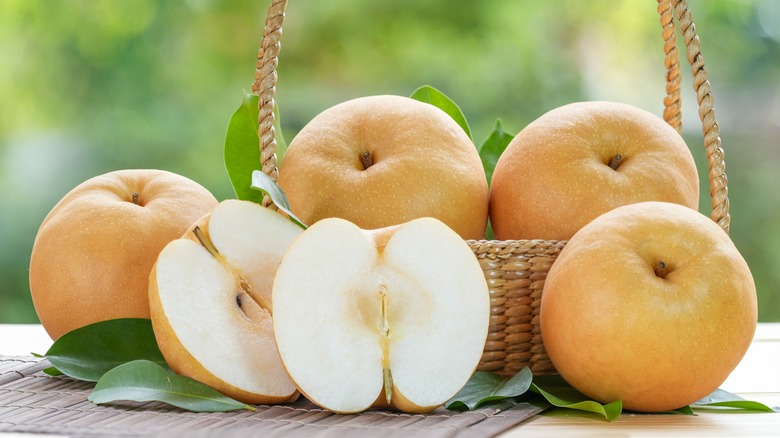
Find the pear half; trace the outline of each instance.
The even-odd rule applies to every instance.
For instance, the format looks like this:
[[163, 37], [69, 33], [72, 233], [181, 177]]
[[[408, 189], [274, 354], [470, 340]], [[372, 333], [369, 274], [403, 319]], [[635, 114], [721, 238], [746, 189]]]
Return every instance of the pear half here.
[[302, 230], [280, 214], [249, 201], [226, 200], [217, 205], [215, 209], [196, 224], [180, 239], [170, 242], [160, 253], [150, 276], [150, 311], [154, 332], [161, 351], [172, 370], [206, 384], [226, 395], [246, 403], [261, 404], [280, 403], [294, 400], [299, 394], [282, 366], [274, 341], [272, 318], [271, 293], [274, 275], [285, 251]]
[[278, 270], [273, 289], [275, 339], [284, 366], [301, 393], [319, 406], [340, 413], [355, 413], [374, 407], [391, 407], [408, 412], [429, 412], [447, 401], [463, 387], [474, 371], [482, 355], [489, 324], [489, 294], [483, 272], [473, 252], [462, 238], [440, 221], [430, 218], [421, 218], [396, 226], [367, 232], [346, 220], [331, 218], [319, 221], [304, 232], [289, 249]]

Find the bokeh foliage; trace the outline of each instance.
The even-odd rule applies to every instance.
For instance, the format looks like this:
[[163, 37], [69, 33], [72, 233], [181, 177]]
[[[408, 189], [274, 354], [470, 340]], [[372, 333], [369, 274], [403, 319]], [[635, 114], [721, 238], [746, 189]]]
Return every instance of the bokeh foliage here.
[[[0, 251], [0, 322], [36, 322], [26, 278], [30, 252], [38, 225], [57, 200], [78, 183], [98, 174], [121, 168], [164, 168], [198, 180], [220, 199], [234, 197], [221, 158], [226, 124], [250, 85], [267, 2], [196, 0], [161, 2], [154, 0], [0, 0]], [[480, 2], [335, 0], [331, 1], [291, 1], [283, 39], [277, 93], [285, 135], [289, 139], [313, 116], [330, 105], [358, 96], [385, 93], [407, 95], [421, 84], [432, 84], [459, 103], [470, 122], [476, 142], [483, 140], [499, 116], [508, 131], [515, 132], [549, 109], [579, 100], [612, 100], [630, 103], [661, 115], [665, 73], [659, 23], [655, 0], [557, 0], [546, 2], [486, 0]], [[760, 320], [780, 322], [780, 229], [777, 225], [780, 211], [780, 121], [780, 3], [773, 0], [689, 0], [711, 76], [726, 157], [733, 220], [732, 237], [752, 268], [759, 292]], [[684, 135], [695, 155], [703, 177], [701, 212], [710, 210], [700, 129], [688, 68], [683, 68]]]

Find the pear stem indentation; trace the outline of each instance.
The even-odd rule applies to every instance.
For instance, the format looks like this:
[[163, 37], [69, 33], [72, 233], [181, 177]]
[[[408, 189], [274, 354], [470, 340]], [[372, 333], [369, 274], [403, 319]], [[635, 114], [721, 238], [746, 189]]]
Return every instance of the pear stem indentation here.
[[657, 277], [662, 278], [666, 278], [669, 272], [669, 270], [665, 262], [659, 260], [654, 268], [654, 272]]

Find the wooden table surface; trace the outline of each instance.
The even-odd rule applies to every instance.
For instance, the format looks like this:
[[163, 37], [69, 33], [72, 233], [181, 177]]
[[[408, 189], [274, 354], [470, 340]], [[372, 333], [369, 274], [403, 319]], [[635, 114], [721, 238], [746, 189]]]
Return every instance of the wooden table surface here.
[[[624, 414], [612, 422], [607, 422], [594, 415], [564, 410], [551, 410], [528, 421], [502, 434], [501, 438], [524, 437], [553, 437], [588, 436], [601, 437], [694, 436], [719, 437], [723, 436], [744, 437], [780, 437], [780, 413], [725, 413], [699, 412], [697, 416]], [[774, 407], [780, 406], [780, 323], [763, 323], [758, 326], [755, 338], [743, 360], [720, 388], [750, 399]], [[0, 355], [28, 355], [32, 353], [45, 353], [52, 342], [40, 325], [0, 325]]]
[[[770, 437], [780, 437], [780, 413], [728, 413], [698, 412], [698, 416], [671, 415], [623, 414], [612, 422], [606, 422], [593, 415], [573, 413], [569, 410], [555, 410], [536, 417], [501, 435], [501, 438], [526, 437], [577, 437], [582, 436], [605, 437]], [[780, 323], [761, 323], [758, 327], [754, 340], [742, 361], [720, 388], [751, 400], [760, 402], [772, 407], [780, 406]]]

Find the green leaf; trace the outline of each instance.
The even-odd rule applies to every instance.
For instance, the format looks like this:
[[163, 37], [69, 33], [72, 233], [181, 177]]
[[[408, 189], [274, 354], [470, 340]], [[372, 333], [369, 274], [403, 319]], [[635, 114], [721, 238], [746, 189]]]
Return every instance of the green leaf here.
[[61, 376], [65, 374], [55, 367], [48, 367], [44, 369], [43, 368], [43, 372], [48, 375], [56, 377], [57, 376]]
[[476, 371], [463, 388], [450, 400], [444, 406], [449, 409], [459, 409], [465, 407], [472, 410], [486, 403], [520, 396], [524, 394], [529, 390], [532, 380], [532, 374], [529, 368], [525, 367], [519, 372], [510, 378], [501, 376], [496, 373]]
[[620, 415], [622, 411], [622, 402], [619, 400], [606, 404], [599, 403], [590, 399], [572, 387], [558, 375], [547, 375], [545, 376], [535, 376], [531, 386], [531, 390], [541, 395], [554, 406], [559, 407], [578, 410], [595, 413], [602, 415], [610, 422]]
[[303, 229], [308, 227], [290, 211], [289, 201], [286, 195], [279, 185], [269, 176], [259, 170], [252, 171], [251, 188], [263, 193], [268, 194], [272, 202], [276, 205], [278, 209], [282, 211], [295, 223]]
[[[449, 409], [474, 409], [486, 403], [511, 404], [518, 402], [517, 398], [530, 392], [537, 394], [544, 399], [537, 399], [538, 405], [546, 402], [555, 407], [593, 413], [603, 416], [609, 422], [622, 414], [622, 402], [618, 400], [605, 404], [592, 400], [572, 387], [559, 375], [532, 376], [530, 371], [527, 367], [511, 378], [488, 372], [476, 372], [462, 389], [450, 400], [444, 406]], [[757, 402], [747, 400], [723, 390], [718, 389], [708, 396], [691, 405], [670, 411], [656, 412], [660, 414], [696, 415], [695, 410], [705, 409], [727, 412], [742, 410], [761, 412], [777, 412], [778, 410]]]
[[448, 97], [440, 91], [428, 85], [424, 85], [415, 90], [410, 97], [416, 100], [434, 105], [452, 117], [463, 129], [470, 139], [472, 139], [471, 131], [464, 115], [460, 108]]
[[[275, 152], [277, 161], [277, 163], [281, 162], [287, 150], [287, 144], [284, 138], [280, 120], [279, 107], [275, 102], [273, 109], [274, 117], [274, 128], [276, 144]], [[259, 115], [259, 109], [258, 112]], [[259, 128], [259, 122], [258, 125]]]
[[257, 131], [258, 127], [258, 96], [250, 94], [245, 94], [242, 104], [231, 117], [227, 130], [224, 147], [224, 160], [226, 169], [232, 185], [238, 199], [252, 201], [258, 203], [262, 202], [262, 194], [250, 189], [251, 172], [260, 166], [260, 160], [259, 139]]
[[[50, 347], [45, 356], [58, 371], [75, 379], [89, 381], [98, 381], [102, 375], [118, 365], [137, 359], [146, 359], [165, 366], [166, 363], [158, 347], [149, 319], [116, 319], [96, 323], [74, 330], [63, 335]], [[54, 376], [55, 371], [51, 370], [46, 373]]]
[[500, 119], [497, 119], [492, 131], [479, 147], [479, 153], [488, 182], [489, 184], [492, 179], [492, 175], [499, 158], [515, 135], [504, 130]]
[[[44, 369], [43, 368], [43, 372], [48, 375], [53, 376], [60, 376], [64, 374], [55, 367], [49, 367]], [[30, 353], [33, 357], [40, 358], [45, 358], [45, 355], [40, 354], [38, 353], [32, 352]]]
[[716, 391], [704, 398], [692, 404], [691, 407], [695, 409], [721, 409], [725, 408], [761, 412], [775, 412], [775, 409], [758, 402], [746, 400], [741, 397], [721, 389], [717, 389]]
[[104, 404], [123, 400], [140, 402], [159, 401], [184, 409], [195, 412], [222, 412], [240, 409], [255, 410], [252, 406], [237, 401], [225, 396], [208, 386], [189, 378], [178, 375], [154, 362], [143, 360], [137, 360], [119, 366], [106, 373], [97, 383], [88, 400], [97, 404]]
[[[232, 185], [238, 199], [247, 200], [259, 203], [262, 201], [262, 194], [250, 188], [252, 171], [261, 168], [260, 143], [258, 135], [258, 107], [259, 97], [253, 94], [245, 93], [242, 103], [232, 116], [227, 129], [224, 147], [224, 160], [226, 169]], [[277, 162], [281, 160], [287, 148], [279, 122], [278, 106], [274, 105], [274, 118]]]
[[492, 224], [488, 218], [488, 221], [485, 234], [485, 239], [488, 240], [494, 240], [495, 238], [494, 232], [492, 228]]
[[681, 408], [669, 411], [661, 412], [657, 412], [660, 414], [670, 414], [689, 415], [694, 416], [696, 415], [692, 408], [690, 406], [686, 406]]

